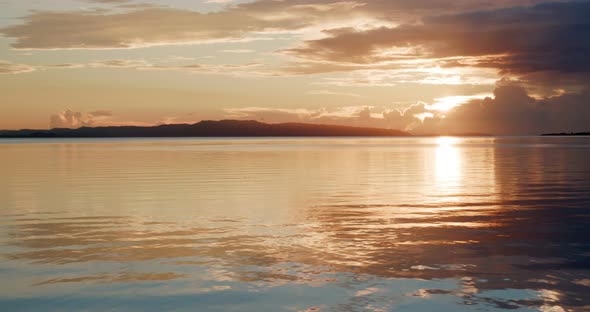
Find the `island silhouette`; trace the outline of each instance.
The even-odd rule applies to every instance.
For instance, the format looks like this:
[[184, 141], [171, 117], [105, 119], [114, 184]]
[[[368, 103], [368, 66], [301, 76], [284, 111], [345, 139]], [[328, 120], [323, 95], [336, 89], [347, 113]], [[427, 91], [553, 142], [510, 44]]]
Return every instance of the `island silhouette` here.
[[550, 133], [542, 134], [542, 136], [590, 136], [590, 132], [569, 132], [567, 133], [564, 132], [560, 133]]
[[212, 121], [208, 120], [192, 124], [170, 124], [146, 127], [134, 126], [119, 126], [68, 128], [58, 128], [46, 130], [33, 130], [29, 129], [15, 130], [0, 130], [0, 138], [90, 138], [113, 137], [302, 137], [375, 136], [380, 137], [403, 136], [411, 136], [410, 133], [399, 130], [376, 128], [300, 123], [266, 123], [250, 120], [228, 120]]

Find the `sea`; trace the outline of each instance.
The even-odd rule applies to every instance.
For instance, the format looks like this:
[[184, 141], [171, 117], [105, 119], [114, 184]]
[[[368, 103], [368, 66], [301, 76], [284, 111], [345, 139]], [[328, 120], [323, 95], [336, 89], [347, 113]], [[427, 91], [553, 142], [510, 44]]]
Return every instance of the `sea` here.
[[328, 138], [8, 139], [0, 140], [0, 311], [289, 311], [296, 312], [343, 311], [590, 311], [590, 137], [444, 137], [352, 138]]

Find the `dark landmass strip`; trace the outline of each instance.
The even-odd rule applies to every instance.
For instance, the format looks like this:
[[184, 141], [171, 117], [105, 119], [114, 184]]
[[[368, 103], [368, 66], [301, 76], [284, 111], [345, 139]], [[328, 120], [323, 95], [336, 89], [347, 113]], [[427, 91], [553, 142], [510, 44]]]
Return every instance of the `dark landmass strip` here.
[[542, 136], [590, 136], [590, 132], [579, 132], [573, 133], [575, 132], [571, 132], [569, 133], [552, 133], [542, 134]]
[[454, 137], [484, 137], [493, 136], [492, 134], [484, 133], [471, 132], [468, 132], [464, 133], [438, 133], [440, 134], [435, 133], [421, 134], [416, 136], [429, 137], [439, 137], [443, 136]]
[[329, 137], [344, 136], [378, 136], [382, 137], [395, 136], [410, 136], [411, 134], [398, 130], [327, 125], [298, 123], [267, 124], [255, 121], [222, 120], [220, 121], [204, 121], [194, 124], [176, 124], [147, 127], [127, 126], [101, 127], [85, 127], [74, 129], [59, 128], [47, 130], [6, 130], [0, 131], [0, 138], [82, 138], [125, 137], [300, 137], [318, 137], [325, 136]]

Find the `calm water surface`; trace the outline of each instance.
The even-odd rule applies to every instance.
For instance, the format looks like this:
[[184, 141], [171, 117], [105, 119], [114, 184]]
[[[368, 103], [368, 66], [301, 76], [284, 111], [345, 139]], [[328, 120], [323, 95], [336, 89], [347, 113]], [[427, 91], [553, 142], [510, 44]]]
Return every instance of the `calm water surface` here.
[[504, 311], [590, 311], [590, 137], [508, 138], [280, 139], [114, 139], [0, 140], [0, 311]]

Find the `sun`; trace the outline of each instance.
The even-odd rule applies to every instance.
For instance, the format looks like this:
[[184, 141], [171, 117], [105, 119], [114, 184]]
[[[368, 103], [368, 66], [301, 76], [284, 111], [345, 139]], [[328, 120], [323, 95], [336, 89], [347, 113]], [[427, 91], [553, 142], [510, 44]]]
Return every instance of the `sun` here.
[[491, 97], [493, 95], [490, 93], [480, 93], [473, 95], [458, 95], [435, 98], [432, 104], [426, 106], [426, 109], [435, 111], [444, 112], [448, 112], [456, 108], [473, 100], [478, 99], [482, 99], [487, 97]]
[[436, 98], [433, 104], [427, 106], [426, 108], [429, 110], [433, 110], [441, 112], [447, 112], [462, 104], [466, 102], [464, 96], [448, 96], [446, 97]]

